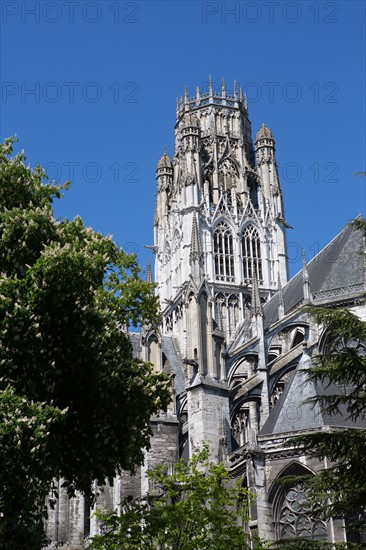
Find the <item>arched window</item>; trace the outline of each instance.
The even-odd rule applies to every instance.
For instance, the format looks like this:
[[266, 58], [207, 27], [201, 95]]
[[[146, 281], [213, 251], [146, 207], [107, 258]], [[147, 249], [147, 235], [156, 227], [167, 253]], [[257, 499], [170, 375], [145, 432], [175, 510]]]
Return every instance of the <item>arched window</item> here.
[[226, 281], [234, 281], [234, 260], [233, 239], [231, 231], [226, 223], [222, 222], [218, 224], [218, 225], [214, 233], [214, 247], [215, 269], [215, 276], [217, 280]]
[[299, 485], [286, 489], [279, 509], [278, 522], [278, 535], [279, 540], [286, 539], [295, 539], [300, 538], [312, 540], [327, 540], [327, 529], [325, 523], [319, 520], [315, 521], [308, 515], [309, 511], [309, 507], [307, 503], [307, 495], [305, 490]]
[[299, 344], [304, 341], [304, 332], [301, 330], [297, 329], [294, 335], [291, 347], [292, 348], [296, 347]]
[[319, 519], [315, 519], [311, 516], [310, 511], [308, 492], [301, 483], [284, 483], [286, 477], [309, 475], [311, 471], [298, 462], [293, 462], [284, 469], [270, 489], [268, 497], [269, 501], [272, 505], [273, 515], [276, 531], [276, 540], [293, 539], [324, 540], [328, 540], [328, 532], [326, 523]]
[[242, 236], [242, 251], [243, 261], [244, 281], [250, 283], [255, 276], [260, 284], [263, 284], [263, 278], [261, 254], [261, 248], [258, 230], [252, 225], [247, 225], [243, 231]]
[[224, 189], [229, 190], [234, 187], [238, 177], [238, 171], [233, 161], [227, 158], [220, 164], [219, 171], [219, 182]]
[[243, 446], [248, 440], [249, 420], [249, 407], [247, 406], [244, 408], [243, 406], [234, 416], [232, 423], [232, 433], [234, 438], [236, 442], [239, 446]]

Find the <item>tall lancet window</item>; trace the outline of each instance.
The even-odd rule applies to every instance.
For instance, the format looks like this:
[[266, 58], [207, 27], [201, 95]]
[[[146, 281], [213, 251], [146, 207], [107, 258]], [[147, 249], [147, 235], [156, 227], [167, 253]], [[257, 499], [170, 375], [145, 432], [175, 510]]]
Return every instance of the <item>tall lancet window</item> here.
[[214, 247], [215, 269], [215, 276], [217, 280], [226, 281], [234, 281], [234, 260], [233, 239], [231, 231], [226, 223], [222, 222], [218, 224], [214, 233]]
[[250, 283], [253, 279], [255, 275], [259, 283], [263, 283], [263, 278], [261, 254], [261, 245], [258, 230], [252, 225], [247, 225], [242, 234], [242, 247], [243, 263], [244, 281]]

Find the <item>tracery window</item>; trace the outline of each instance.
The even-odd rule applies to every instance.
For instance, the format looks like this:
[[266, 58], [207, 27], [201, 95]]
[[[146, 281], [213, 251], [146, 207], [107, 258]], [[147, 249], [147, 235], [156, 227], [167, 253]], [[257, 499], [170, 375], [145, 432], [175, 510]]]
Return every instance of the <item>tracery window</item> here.
[[252, 225], [247, 225], [242, 234], [242, 251], [243, 261], [244, 281], [250, 283], [255, 276], [260, 284], [263, 284], [263, 278], [261, 254], [261, 248], [258, 230]]
[[217, 225], [214, 235], [214, 247], [215, 269], [215, 276], [217, 280], [228, 281], [234, 281], [234, 258], [233, 239], [231, 231], [226, 223], [222, 222]]
[[352, 338], [347, 340], [340, 336], [336, 337], [334, 336], [330, 337], [328, 336], [325, 340], [322, 345], [322, 352], [326, 354], [331, 354], [338, 353], [346, 349], [346, 348], [355, 350], [356, 353], [361, 356], [366, 356], [366, 344], [360, 340]]
[[[235, 187], [235, 183], [238, 177], [238, 171], [234, 163], [231, 159], [227, 158], [220, 164], [219, 171], [219, 184], [225, 188], [223, 189], [229, 190], [233, 187]], [[225, 142], [222, 142], [222, 153], [225, 147]]]
[[232, 422], [232, 430], [233, 436], [235, 440], [239, 446], [243, 446], [248, 440], [249, 418], [249, 408], [241, 408], [235, 415]]
[[301, 485], [297, 485], [286, 490], [279, 512], [278, 521], [279, 539], [290, 539], [301, 538], [311, 540], [327, 540], [327, 529], [325, 523], [319, 520], [313, 521], [308, 514], [309, 510], [306, 491]]

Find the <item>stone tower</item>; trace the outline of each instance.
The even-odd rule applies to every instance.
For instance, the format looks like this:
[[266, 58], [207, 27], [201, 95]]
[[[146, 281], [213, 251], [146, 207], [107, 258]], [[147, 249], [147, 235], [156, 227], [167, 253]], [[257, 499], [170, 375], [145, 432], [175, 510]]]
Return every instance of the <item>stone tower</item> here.
[[281, 190], [276, 166], [274, 138], [270, 130], [263, 124], [256, 136], [254, 149], [246, 99], [234, 81], [233, 91], [228, 92], [223, 80], [220, 93], [214, 92], [210, 77], [207, 93], [201, 93], [197, 87], [195, 97], [189, 97], [187, 88], [176, 105], [175, 150], [172, 160], [165, 152], [159, 160], [156, 168], [157, 191], [154, 224], [155, 275], [163, 313], [162, 336], [172, 337], [185, 367], [186, 394], [179, 405], [181, 416], [188, 415], [189, 421], [186, 430], [186, 455], [204, 440], [210, 444], [214, 458], [220, 458], [230, 450], [229, 425], [229, 404], [225, 354], [241, 326], [252, 331], [258, 316], [257, 308], [253, 308], [253, 289], [258, 297], [259, 306], [277, 291], [279, 276], [283, 284], [287, 282], [286, 240]]
[[[189, 98], [187, 89], [177, 105], [174, 155], [172, 160], [165, 151], [156, 168], [157, 190], [154, 225], [155, 278], [163, 316], [162, 327], [143, 327], [142, 332], [129, 334], [135, 355], [153, 364], [156, 370], [165, 372], [171, 379], [172, 401], [167, 410], [151, 418], [153, 437], [143, 465], [134, 477], [123, 471], [116, 478], [113, 486], [102, 487], [96, 503], [98, 509], [118, 509], [122, 497], [132, 499], [155, 490], [146, 476], [146, 470], [164, 463], [170, 470], [180, 456], [187, 457], [204, 441], [210, 444], [211, 458], [225, 461], [232, 477], [237, 478], [256, 495], [246, 529], [271, 541], [296, 537], [333, 542], [356, 541], [340, 519], [314, 520], [309, 516], [302, 487], [282, 483], [286, 475], [315, 475], [324, 468], [324, 463], [308, 456], [288, 443], [289, 438], [306, 433], [337, 430], [347, 427], [365, 429], [365, 419], [351, 420], [347, 414], [329, 415], [303, 401], [328, 391], [328, 386], [305, 384], [304, 370], [311, 368], [314, 355], [327, 353], [334, 342], [324, 327], [319, 327], [303, 306], [347, 307], [365, 320], [364, 294], [366, 287], [363, 232], [348, 226], [307, 264], [303, 253], [303, 269], [287, 282], [285, 223], [275, 156], [275, 142], [271, 131], [264, 125], [258, 130], [253, 147], [247, 104], [236, 84], [230, 94], [222, 81], [221, 93], [214, 92], [211, 80], [206, 94], [197, 89], [195, 97]], [[60, 480], [60, 497], [45, 526], [49, 539], [73, 550], [79, 548], [84, 538], [98, 534], [99, 526], [82, 494], [70, 499]], [[365, 355], [365, 343], [352, 341], [352, 348]], [[147, 281], [152, 280], [150, 263], [147, 270]]]

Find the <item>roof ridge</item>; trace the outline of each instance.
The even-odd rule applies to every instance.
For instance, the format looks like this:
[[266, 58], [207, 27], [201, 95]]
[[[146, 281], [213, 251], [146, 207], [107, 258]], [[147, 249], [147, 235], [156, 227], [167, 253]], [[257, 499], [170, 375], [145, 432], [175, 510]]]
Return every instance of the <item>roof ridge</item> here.
[[[320, 255], [321, 254], [325, 252], [333, 243], [337, 238], [348, 230], [350, 231], [353, 230], [348, 223], [347, 225], [342, 228], [342, 230], [333, 237], [308, 263], [307, 261], [307, 268], [309, 268]], [[298, 276], [302, 273], [303, 269], [303, 265], [296, 274], [292, 277], [287, 282], [282, 288], [282, 290], [285, 290], [288, 285]], [[267, 302], [268, 303], [277, 293]]]

